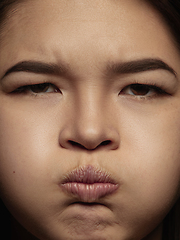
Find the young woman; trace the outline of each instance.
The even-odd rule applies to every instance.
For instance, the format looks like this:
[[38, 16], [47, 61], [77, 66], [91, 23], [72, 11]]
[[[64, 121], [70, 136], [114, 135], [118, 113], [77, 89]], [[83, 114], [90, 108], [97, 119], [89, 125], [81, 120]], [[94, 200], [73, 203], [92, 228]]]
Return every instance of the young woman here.
[[4, 1], [0, 0], [0, 7], [0, 196], [3, 203], [1, 216], [3, 220], [10, 212], [10, 220], [4, 222], [11, 227], [10, 236], [6, 231], [6, 239], [75, 240], [179, 240], [180, 224], [179, 220], [180, 172], [180, 71], [179, 32], [180, 28], [179, 1], [112, 0], [34, 0]]

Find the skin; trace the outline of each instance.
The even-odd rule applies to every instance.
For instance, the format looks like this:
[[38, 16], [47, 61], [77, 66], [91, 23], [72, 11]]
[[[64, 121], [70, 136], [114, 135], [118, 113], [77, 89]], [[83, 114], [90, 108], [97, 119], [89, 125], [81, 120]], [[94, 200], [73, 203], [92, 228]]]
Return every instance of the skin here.
[[[179, 197], [180, 175], [180, 153], [179, 149], [180, 135], [180, 87], [179, 83], [180, 73], [180, 55], [168, 28], [159, 15], [148, 3], [137, 0], [94, 0], [90, 1], [74, 0], [42, 0], [35, 0], [19, 4], [15, 11], [8, 20], [1, 36], [0, 53], [0, 196], [14, 217], [15, 228], [19, 228], [19, 239], [64, 240], [161, 240], [162, 221]], [[74, 203], [78, 200], [63, 192], [59, 185], [65, 175], [74, 169], [85, 165], [91, 165], [107, 171], [120, 186], [114, 194], [99, 199], [93, 204]], [[124, 73], [114, 72], [107, 66], [128, 61], [141, 60], [145, 58], [159, 58], [173, 68], [176, 74], [164, 69], [151, 70], [135, 73]], [[59, 69], [64, 69], [54, 74], [50, 73], [14, 72], [5, 75], [8, 69], [22, 61], [37, 61], [58, 65]], [[12, 92], [25, 85], [38, 84], [48, 82], [57, 86], [48, 88], [47, 92], [34, 93], [29, 88], [21, 92]], [[137, 84], [156, 85], [167, 93], [162, 93], [151, 88], [147, 94], [134, 94], [128, 85]], [[27, 229], [30, 233], [22, 229]]]

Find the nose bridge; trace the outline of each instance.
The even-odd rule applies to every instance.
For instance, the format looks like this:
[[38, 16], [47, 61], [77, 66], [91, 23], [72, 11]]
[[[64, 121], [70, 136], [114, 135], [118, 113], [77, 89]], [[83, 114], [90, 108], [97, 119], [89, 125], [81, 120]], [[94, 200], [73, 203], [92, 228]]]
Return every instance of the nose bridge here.
[[75, 110], [74, 112], [74, 116], [71, 121], [70, 125], [66, 126], [66, 129], [62, 132], [60, 137], [62, 146], [68, 148], [74, 146], [80, 146], [86, 149], [91, 150], [95, 149], [99, 146], [106, 148], [115, 149], [119, 146], [119, 136], [118, 132], [113, 123], [108, 116], [110, 114], [108, 110], [109, 109], [103, 96], [102, 89], [95, 86], [92, 86], [87, 88], [82, 88], [78, 93], [75, 100], [74, 105]]
[[79, 95], [77, 103], [77, 110], [75, 122], [77, 130], [82, 137], [91, 138], [96, 138], [100, 137], [104, 132], [105, 134], [105, 121], [102, 120], [107, 118], [105, 117], [104, 104], [103, 97], [101, 91], [98, 90], [96, 86], [91, 86], [93, 87], [89, 87], [84, 91], [83, 89], [82, 91]]

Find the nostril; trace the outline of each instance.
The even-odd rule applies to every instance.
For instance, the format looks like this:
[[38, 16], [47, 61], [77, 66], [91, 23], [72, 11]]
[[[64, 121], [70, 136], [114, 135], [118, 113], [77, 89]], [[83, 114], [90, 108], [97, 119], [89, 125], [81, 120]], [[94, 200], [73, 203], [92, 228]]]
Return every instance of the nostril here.
[[84, 146], [77, 142], [70, 140], [68, 141], [70, 145], [76, 148], [86, 149]]
[[78, 125], [71, 125], [71, 127], [68, 125], [61, 130], [59, 137], [59, 145], [63, 148], [80, 151], [81, 150], [87, 151], [96, 150], [115, 150], [119, 148], [120, 144], [120, 140], [119, 133], [116, 128], [108, 127], [99, 124], [97, 129], [97, 127], [91, 127], [91, 128], [87, 126], [86, 128], [81, 126], [77, 124]]
[[105, 140], [107, 141], [103, 141], [99, 146], [103, 146], [110, 145], [111, 144], [111, 140]]
[[87, 146], [85, 146], [75, 141], [71, 140], [68, 141], [71, 146], [75, 148], [83, 149], [94, 150], [100, 147], [110, 145], [112, 143], [111, 140], [108, 140], [104, 141], [97, 145]]

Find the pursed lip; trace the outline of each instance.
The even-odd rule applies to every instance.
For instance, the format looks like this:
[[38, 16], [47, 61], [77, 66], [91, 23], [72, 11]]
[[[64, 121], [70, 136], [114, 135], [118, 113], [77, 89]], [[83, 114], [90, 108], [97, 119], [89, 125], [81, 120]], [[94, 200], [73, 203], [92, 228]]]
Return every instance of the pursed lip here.
[[101, 198], [106, 196], [112, 194], [118, 189], [119, 185], [108, 173], [100, 169], [98, 169], [90, 165], [88, 165], [75, 169], [65, 176], [61, 184], [63, 191], [74, 196], [80, 201], [89, 203], [97, 201]]

